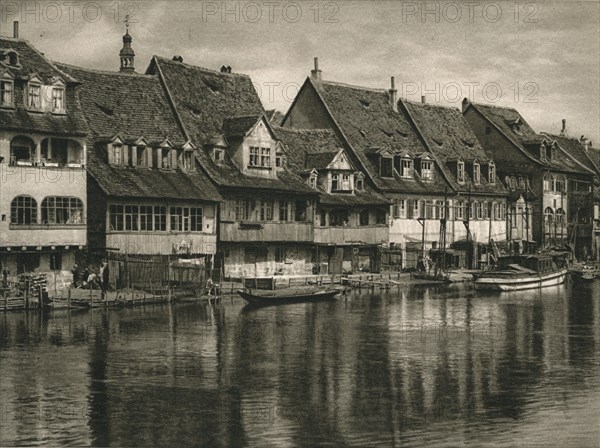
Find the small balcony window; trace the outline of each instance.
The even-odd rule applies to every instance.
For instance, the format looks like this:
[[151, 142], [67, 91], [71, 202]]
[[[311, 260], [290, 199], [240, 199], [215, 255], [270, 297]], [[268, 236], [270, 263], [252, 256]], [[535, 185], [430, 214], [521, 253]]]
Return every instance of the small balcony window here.
[[465, 180], [465, 166], [463, 161], [459, 161], [457, 165], [457, 178], [459, 182], [464, 182]]
[[492, 162], [490, 162], [488, 166], [488, 182], [491, 184], [495, 184], [496, 180], [496, 168], [494, 163]]
[[480, 184], [480, 164], [476, 162], [474, 162], [473, 165], [473, 181], [476, 185]]
[[404, 178], [412, 178], [413, 176], [413, 164], [412, 160], [407, 159], [403, 159], [401, 162], [401, 167], [402, 171], [401, 172], [401, 176]]

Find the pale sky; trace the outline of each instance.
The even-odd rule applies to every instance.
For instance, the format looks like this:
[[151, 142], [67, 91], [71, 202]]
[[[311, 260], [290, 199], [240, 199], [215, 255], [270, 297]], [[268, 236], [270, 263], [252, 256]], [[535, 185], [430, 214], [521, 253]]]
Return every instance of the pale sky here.
[[569, 135], [578, 137], [583, 134], [591, 138], [597, 147], [600, 142], [600, 2], [497, 2], [479, 1], [437, 2], [265, 1], [247, 2], [195, 1], [177, 2], [129, 1], [89, 2], [14, 2], [3, 0], [0, 4], [0, 34], [12, 36], [12, 21], [20, 20], [20, 34], [53, 60], [96, 69], [117, 70], [126, 13], [131, 13], [130, 31], [136, 56], [135, 64], [137, 72], [144, 72], [153, 53], [169, 58], [180, 54], [186, 63], [217, 69], [222, 65], [231, 65], [234, 72], [250, 74], [266, 107], [286, 111], [299, 86], [310, 72], [314, 56], [318, 57], [323, 79], [378, 88], [389, 88], [390, 76], [394, 76], [401, 96], [418, 101], [426, 89], [428, 102], [459, 106], [461, 98], [467, 96], [473, 101], [516, 107], [536, 131], [560, 132], [561, 118], [566, 118]]

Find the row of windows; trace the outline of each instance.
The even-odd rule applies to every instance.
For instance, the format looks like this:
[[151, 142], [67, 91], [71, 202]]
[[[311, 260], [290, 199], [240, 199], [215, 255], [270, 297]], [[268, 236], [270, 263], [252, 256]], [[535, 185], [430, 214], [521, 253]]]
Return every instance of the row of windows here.
[[[393, 217], [403, 219], [441, 219], [445, 218], [459, 220], [467, 219], [467, 217], [472, 220], [504, 220], [506, 217], [506, 203], [471, 201], [471, 205], [470, 210], [467, 209], [468, 203], [465, 201], [455, 201], [453, 205], [447, 204], [444, 207], [444, 201], [438, 200], [429, 200], [403, 199], [395, 202], [392, 208]], [[466, 215], [469, 210], [470, 214]]]
[[199, 232], [203, 231], [203, 209], [200, 207], [170, 207], [168, 216], [166, 206], [149, 206], [127, 205], [111, 205], [109, 208], [109, 223], [111, 231], [166, 231]]
[[554, 176], [550, 174], [545, 174], [543, 180], [543, 187], [544, 191], [549, 192], [567, 192], [567, 181], [565, 176], [560, 175]]
[[[29, 110], [42, 110], [42, 84], [35, 82], [30, 82], [27, 86], [27, 96], [26, 105]], [[0, 80], [0, 105], [7, 107], [14, 107], [14, 102], [15, 98], [14, 91], [14, 82], [7, 80]], [[52, 112], [64, 112], [65, 108], [65, 89], [61, 86], [53, 86], [51, 90], [51, 97], [50, 99]]]
[[227, 219], [238, 221], [273, 221], [275, 218], [275, 209], [278, 213], [278, 221], [286, 222], [291, 221], [301, 222], [308, 220], [306, 201], [278, 201], [277, 203], [271, 200], [256, 201], [244, 200], [228, 200], [224, 205], [222, 217], [223, 216]]
[[[350, 226], [349, 213], [347, 209], [340, 209], [327, 212], [326, 210], [319, 210], [319, 226], [330, 226], [334, 227], [345, 226]], [[368, 226], [374, 224], [383, 225], [387, 224], [387, 214], [385, 210], [381, 209], [376, 209], [372, 211], [365, 209], [359, 212], [358, 221], [358, 226]], [[326, 221], [328, 217], [330, 221]]]
[[[383, 155], [380, 159], [380, 175], [383, 177], [394, 177], [394, 170], [403, 178], [414, 178], [414, 167], [413, 160], [398, 157], [394, 158]], [[420, 177], [424, 180], [432, 180], [434, 176], [434, 162], [430, 160], [422, 160], [420, 164]], [[465, 161], [459, 160], [457, 163], [457, 180], [462, 183], [466, 181]], [[473, 164], [473, 182], [480, 185], [481, 179], [481, 166], [476, 160]], [[488, 163], [488, 182], [492, 184], [496, 182], [496, 168], [494, 162]]]
[[14, 198], [11, 203], [11, 213], [10, 220], [11, 224], [24, 225], [38, 224], [38, 223], [51, 225], [84, 224], [83, 203], [79, 198], [73, 197], [64, 197], [52, 196], [44, 198], [41, 204], [41, 220], [38, 222], [38, 207], [37, 202], [33, 197], [22, 195]]
[[175, 169], [180, 165], [185, 169], [192, 169], [194, 166], [193, 160], [194, 152], [189, 150], [178, 150], [170, 147], [154, 148], [142, 145], [133, 146], [129, 146], [118, 144], [112, 144], [109, 148], [109, 163], [115, 165], [128, 166], [132, 167], [136, 166], [141, 167], [154, 167], [164, 169]]

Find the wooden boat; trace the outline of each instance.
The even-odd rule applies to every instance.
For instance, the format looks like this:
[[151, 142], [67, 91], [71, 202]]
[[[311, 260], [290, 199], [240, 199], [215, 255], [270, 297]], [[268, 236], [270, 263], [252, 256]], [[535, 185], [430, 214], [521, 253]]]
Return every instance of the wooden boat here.
[[568, 271], [566, 264], [562, 259], [548, 255], [540, 254], [535, 255], [511, 256], [498, 258], [498, 266], [496, 269], [478, 274], [475, 280], [475, 290], [513, 291], [540, 288], [550, 286], [555, 286], [561, 284], [565, 281]]
[[294, 291], [289, 290], [269, 291], [262, 291], [253, 293], [242, 290], [237, 291], [240, 296], [248, 302], [255, 305], [267, 305], [288, 303], [307, 302], [316, 301], [333, 300], [342, 291], [339, 289], [306, 289]]
[[571, 279], [576, 282], [581, 282], [583, 283], [592, 282], [597, 279], [600, 279], [600, 263], [580, 263], [572, 266], [569, 270], [571, 275]]

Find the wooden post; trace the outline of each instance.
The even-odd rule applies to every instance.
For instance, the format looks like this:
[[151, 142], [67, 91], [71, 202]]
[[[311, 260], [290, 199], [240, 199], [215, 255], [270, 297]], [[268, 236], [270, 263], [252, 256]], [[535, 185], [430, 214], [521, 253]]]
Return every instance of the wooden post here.
[[90, 288], [90, 307], [93, 308], [93, 284], [89, 284]]
[[68, 298], [67, 302], [68, 306], [68, 309], [71, 309], [71, 288], [69, 288], [68, 291]]
[[30, 281], [26, 280], [25, 285], [26, 286], [25, 293], [25, 299], [24, 297], [25, 307], [27, 309], [29, 309], [29, 299], [28, 295], [29, 289], [29, 282]]

